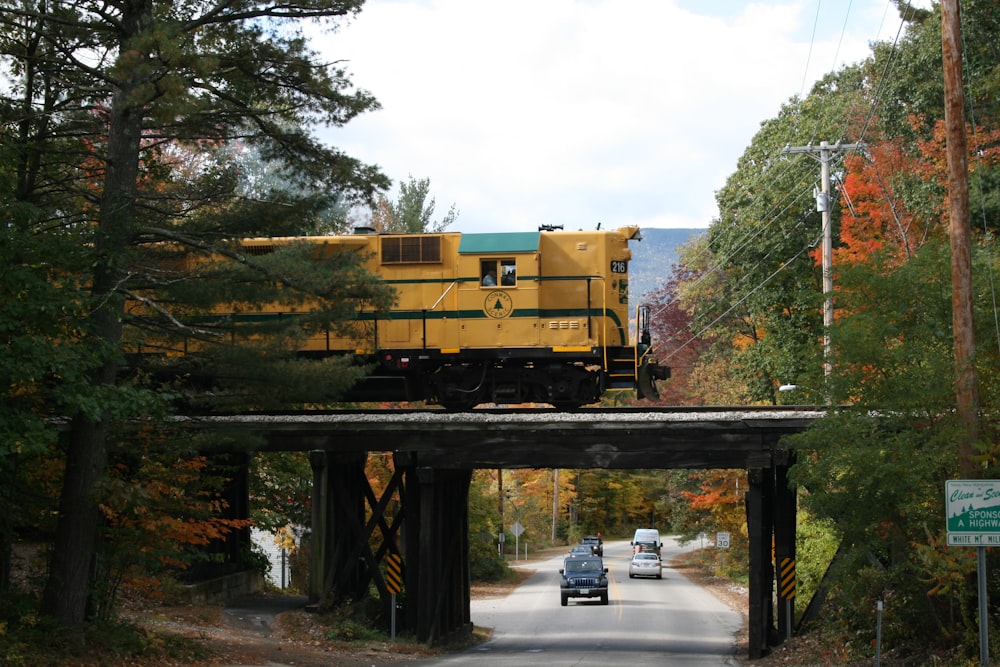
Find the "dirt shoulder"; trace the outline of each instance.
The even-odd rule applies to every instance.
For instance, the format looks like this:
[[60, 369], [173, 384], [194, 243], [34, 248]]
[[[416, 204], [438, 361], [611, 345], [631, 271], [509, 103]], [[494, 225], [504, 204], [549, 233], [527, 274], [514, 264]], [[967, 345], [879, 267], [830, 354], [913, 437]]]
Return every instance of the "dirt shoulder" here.
[[749, 660], [749, 596], [748, 589], [727, 579], [712, 575], [702, 564], [701, 556], [699, 550], [685, 553], [670, 563], [670, 567], [677, 571], [701, 587], [708, 590], [718, 599], [735, 611], [741, 614], [743, 621], [742, 627], [736, 638], [736, 656], [745, 667], [803, 667], [835, 664], [849, 666], [836, 659], [817, 636], [808, 634], [793, 637], [781, 645], [769, 648], [767, 655], [755, 660]]
[[[176, 657], [169, 664], [179, 667], [211, 666], [292, 665], [299, 667], [378, 667], [397, 664], [429, 655], [420, 647], [391, 642], [345, 642], [328, 639], [322, 617], [300, 609], [282, 612], [272, 618], [264, 614], [246, 615], [251, 606], [248, 600], [242, 614], [218, 607], [202, 605], [162, 607], [156, 615], [143, 618], [140, 622], [148, 631], [176, 643], [177, 638], [189, 639], [198, 646], [197, 656]], [[267, 595], [256, 598], [256, 604], [267, 606]], [[129, 664], [146, 666], [142, 661], [133, 661]], [[160, 659], [147, 664], [164, 664]]]
[[[488, 633], [479, 629], [461, 646], [427, 647], [409, 640], [389, 641], [341, 641], [330, 639], [328, 618], [304, 610], [304, 600], [282, 595], [260, 595], [223, 608], [210, 605], [163, 606], [134, 612], [133, 618], [151, 633], [165, 637], [172, 636], [195, 642], [200, 648], [201, 656], [175, 659], [170, 664], [176, 667], [248, 667], [253, 665], [311, 667], [386, 667], [445, 654], [488, 638]], [[510, 579], [502, 582], [472, 585], [471, 596], [476, 599], [507, 596], [534, 573], [530, 568], [514, 568]], [[147, 663], [136, 661], [130, 664], [140, 667], [165, 664], [158, 658]], [[101, 663], [80, 663], [80, 667]]]

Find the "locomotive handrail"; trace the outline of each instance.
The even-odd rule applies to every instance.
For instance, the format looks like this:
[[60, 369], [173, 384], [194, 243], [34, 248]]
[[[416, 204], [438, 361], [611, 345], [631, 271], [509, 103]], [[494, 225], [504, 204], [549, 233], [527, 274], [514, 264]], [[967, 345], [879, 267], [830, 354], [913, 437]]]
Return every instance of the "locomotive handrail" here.
[[[601, 308], [602, 312], [601, 321], [601, 340], [603, 364], [603, 369], [609, 369], [608, 346], [609, 335], [607, 331], [608, 318], [607, 295], [607, 288], [604, 284], [601, 291], [602, 297], [602, 303]], [[604, 277], [597, 277], [603, 282], [605, 281]], [[588, 279], [588, 284], [591, 279]]]
[[[607, 290], [602, 288], [601, 321], [601, 327], [600, 334], [603, 364], [606, 370], [609, 366], [608, 356], [607, 311]], [[591, 313], [592, 307], [592, 292], [591, 287], [592, 281], [596, 280], [605, 281], [604, 277], [600, 276], [587, 276], [586, 280], [587, 290], [587, 301], [588, 337], [593, 330]]]
[[[637, 378], [644, 359], [650, 352], [652, 348], [648, 343], [649, 333], [649, 307], [642, 304], [638, 304], [635, 311], [636, 315], [636, 325], [635, 338], [632, 342], [634, 349], [634, 371]], [[640, 354], [640, 345], [644, 346]]]
[[438, 299], [428, 310], [433, 310], [437, 308], [451, 289], [457, 285], [458, 281], [453, 281], [444, 291]]
[[429, 309], [427, 308], [422, 309], [422, 345], [423, 349], [427, 349], [427, 311], [436, 309], [451, 290], [459, 281], [453, 281], [443, 292], [438, 299]]
[[[603, 368], [609, 369], [608, 350], [608, 344], [609, 336], [607, 332], [608, 315], [607, 298], [607, 289], [601, 289], [602, 298], [601, 311], [600, 343], [602, 354]], [[606, 281], [603, 276], [586, 276], [587, 292], [587, 303], [588, 337], [593, 332], [591, 312], [592, 310], [592, 292], [591, 285], [594, 280]]]

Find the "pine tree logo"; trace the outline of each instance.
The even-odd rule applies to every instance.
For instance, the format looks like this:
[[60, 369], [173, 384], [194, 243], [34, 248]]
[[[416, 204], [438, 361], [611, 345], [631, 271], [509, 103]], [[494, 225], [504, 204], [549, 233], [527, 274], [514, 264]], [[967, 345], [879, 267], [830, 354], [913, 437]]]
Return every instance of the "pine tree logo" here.
[[512, 313], [513, 307], [512, 299], [509, 294], [501, 290], [497, 290], [489, 293], [485, 298], [483, 309], [485, 314], [489, 317], [495, 319], [502, 319], [507, 317]]

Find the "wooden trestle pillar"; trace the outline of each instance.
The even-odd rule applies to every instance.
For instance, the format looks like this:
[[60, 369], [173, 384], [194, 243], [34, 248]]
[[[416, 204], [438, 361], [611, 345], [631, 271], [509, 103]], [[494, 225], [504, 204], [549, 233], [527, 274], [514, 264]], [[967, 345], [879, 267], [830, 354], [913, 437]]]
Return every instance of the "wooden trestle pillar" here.
[[776, 577], [777, 611], [776, 643], [780, 643], [794, 631], [794, 605], [796, 590], [796, 546], [797, 500], [796, 489], [788, 483], [788, 468], [794, 461], [794, 452], [778, 451], [776, 457], [774, 471], [774, 561]]
[[[443, 469], [416, 466], [412, 455], [395, 455], [395, 474], [380, 498], [376, 498], [365, 474], [366, 454], [336, 454], [315, 450], [309, 453], [314, 475], [309, 595], [310, 603], [321, 609], [344, 600], [358, 600], [367, 595], [373, 582], [382, 599], [386, 619], [390, 615], [392, 595], [385, 582], [382, 565], [387, 553], [401, 556], [404, 589], [400, 592], [401, 628], [415, 632], [417, 639], [430, 645], [461, 632], [471, 631], [468, 500], [472, 469]], [[391, 524], [384, 516], [394, 496], [400, 498]], [[381, 531], [381, 547], [371, 548], [376, 528]], [[371, 510], [366, 521], [366, 499]]]
[[367, 536], [364, 532], [364, 494], [362, 485], [367, 486], [365, 473], [366, 453], [354, 454], [334, 454], [322, 451], [311, 451], [310, 460], [313, 471], [312, 534], [310, 544], [309, 602], [324, 610], [336, 602], [351, 599], [360, 599], [364, 592], [360, 588], [363, 582], [366, 588], [370, 580], [364, 576], [370, 564], [363, 562], [362, 553], [367, 545]]
[[405, 572], [408, 626], [415, 629], [417, 639], [430, 645], [459, 633], [471, 632], [468, 505], [468, 496], [472, 473], [471, 469], [447, 469], [420, 467], [414, 470], [416, 478], [408, 477], [407, 503], [405, 508], [408, 563]]
[[794, 578], [795, 533], [797, 505], [795, 490], [788, 485], [787, 473], [792, 457], [791, 453], [780, 452], [773, 467], [748, 469], [749, 489], [745, 497], [749, 540], [749, 606], [748, 651], [750, 659], [759, 659], [766, 654], [768, 647], [780, 643], [784, 638], [794, 612], [793, 606], [780, 599], [777, 610], [777, 627], [775, 623], [775, 564], [779, 566], [790, 559]]

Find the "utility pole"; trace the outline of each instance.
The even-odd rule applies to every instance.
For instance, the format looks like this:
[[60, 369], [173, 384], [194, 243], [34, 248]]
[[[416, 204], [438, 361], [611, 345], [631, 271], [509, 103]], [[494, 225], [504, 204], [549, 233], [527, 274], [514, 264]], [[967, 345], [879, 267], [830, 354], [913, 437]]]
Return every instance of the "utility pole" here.
[[504, 554], [505, 530], [504, 525], [504, 502], [505, 492], [503, 486], [503, 468], [497, 468], [497, 479], [498, 501], [499, 520], [498, 549], [501, 556]]
[[948, 188], [950, 211], [950, 235], [953, 302], [953, 332], [955, 361], [956, 407], [958, 417], [965, 430], [959, 448], [960, 469], [967, 478], [977, 477], [973, 459], [975, 451], [974, 445], [978, 437], [978, 394], [975, 362], [976, 354], [973, 323], [971, 252], [969, 209], [967, 150], [965, 126], [961, 31], [958, 0], [945, 0], [941, 3], [942, 19], [942, 43], [945, 98], [946, 149], [948, 169]]
[[[949, 205], [953, 318], [953, 333], [955, 364], [956, 413], [964, 432], [959, 435], [959, 469], [966, 478], [980, 478], [974, 462], [975, 444], [978, 439], [978, 415], [979, 407], [972, 297], [971, 232], [969, 219], [968, 158], [965, 123], [961, 28], [959, 0], [941, 0], [943, 70]], [[984, 545], [977, 548], [977, 581], [980, 648], [980, 666], [989, 666], [989, 646], [987, 584], [987, 562]]]
[[824, 340], [823, 348], [824, 358], [824, 375], [827, 379], [832, 371], [832, 354], [830, 333], [833, 323], [832, 231], [830, 197], [830, 162], [832, 154], [850, 150], [859, 150], [864, 148], [864, 144], [836, 144], [832, 146], [827, 141], [822, 141], [818, 148], [811, 145], [794, 147], [787, 146], [783, 149], [782, 154], [797, 153], [804, 153], [819, 160], [821, 165], [821, 192], [817, 194], [817, 209], [822, 215], [822, 265], [824, 304], [823, 310]]
[[553, 488], [552, 517], [551, 540], [554, 543], [557, 537], [558, 516], [559, 504], [559, 468], [553, 468]]

